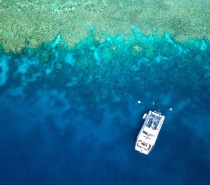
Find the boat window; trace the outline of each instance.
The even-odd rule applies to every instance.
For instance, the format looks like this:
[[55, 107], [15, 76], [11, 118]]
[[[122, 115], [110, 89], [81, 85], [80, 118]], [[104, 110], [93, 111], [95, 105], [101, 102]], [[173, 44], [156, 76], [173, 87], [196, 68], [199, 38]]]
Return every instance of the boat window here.
[[143, 146], [143, 148], [148, 150], [148, 149], [152, 146], [148, 144], [141, 141], [140, 143], [142, 148]]
[[149, 134], [145, 131], [142, 132], [147, 135]]
[[147, 144], [142, 142], [140, 143], [144, 146], [147, 146]]

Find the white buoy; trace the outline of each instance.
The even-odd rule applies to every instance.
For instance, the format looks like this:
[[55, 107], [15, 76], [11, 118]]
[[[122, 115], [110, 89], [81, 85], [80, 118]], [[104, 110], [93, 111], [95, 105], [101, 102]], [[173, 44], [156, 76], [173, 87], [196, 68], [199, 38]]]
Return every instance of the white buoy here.
[[138, 104], [142, 103], [140, 102], [142, 101], [138, 100]]

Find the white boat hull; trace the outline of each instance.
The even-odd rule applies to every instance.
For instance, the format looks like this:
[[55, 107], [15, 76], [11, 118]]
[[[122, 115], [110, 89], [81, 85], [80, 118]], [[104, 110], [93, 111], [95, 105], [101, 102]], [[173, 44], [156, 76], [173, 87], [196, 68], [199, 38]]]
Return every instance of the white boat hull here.
[[154, 146], [158, 136], [163, 123], [165, 118], [166, 117], [162, 115], [158, 112], [152, 111], [150, 110], [148, 114], [144, 114], [143, 118], [144, 120], [145, 118], [144, 123], [137, 137], [135, 148], [135, 150], [139, 151], [139, 152], [147, 155], [151, 151]]

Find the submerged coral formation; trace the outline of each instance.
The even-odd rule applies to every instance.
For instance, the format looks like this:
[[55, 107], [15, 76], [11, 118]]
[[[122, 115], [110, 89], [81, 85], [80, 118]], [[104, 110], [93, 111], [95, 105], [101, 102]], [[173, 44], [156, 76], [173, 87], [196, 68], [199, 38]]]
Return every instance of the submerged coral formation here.
[[156, 1], [144, 0], [140, 1], [134, 0], [127, 0], [123, 1], [119, 0], [104, 0], [100, 1], [94, 0], [85, 0], [69, 1], [53, 0], [49, 1], [41, 0], [16, 0], [10, 1], [0, 0], [0, 42], [7, 51], [19, 52], [23, 46], [37, 47], [42, 41], [51, 40], [59, 33], [63, 35], [64, 42], [71, 46], [87, 36], [87, 27], [94, 25], [99, 31], [103, 31], [109, 34], [129, 34], [131, 24], [139, 27], [144, 34], [148, 34], [155, 28], [158, 34], [162, 35], [166, 32], [173, 34], [176, 40], [186, 40], [189, 38], [203, 38], [210, 39], [210, 27], [209, 23], [210, 17], [210, 4], [208, 0], [205, 0], [201, 2], [199, 0], [187, 1], [180, 0], [176, 1], [170, 0]]
[[85, 102], [88, 101], [89, 106], [109, 101], [120, 102], [126, 101], [131, 97], [138, 99], [139, 95], [144, 96], [144, 90], [148, 88], [153, 92], [153, 96], [164, 94], [170, 94], [171, 97], [183, 92], [189, 85], [190, 91], [183, 93], [186, 97], [191, 99], [195, 104], [196, 100], [196, 94], [202, 95], [204, 102], [209, 101], [210, 67], [210, 62], [209, 58], [210, 52], [210, 43], [203, 39], [180, 43], [175, 41], [168, 33], [163, 36], [153, 36], [155, 35], [146, 36], [138, 31], [138, 27], [132, 27], [132, 32], [125, 40], [125, 35], [119, 35], [113, 36], [102, 34], [104, 41], [100, 42], [99, 40], [95, 39], [94, 28], [90, 29], [88, 37], [74, 46], [70, 48], [62, 42], [60, 34], [52, 41], [43, 43], [38, 48], [34, 49], [24, 48], [20, 54], [9, 55], [1, 52], [0, 64], [1, 76], [0, 90], [4, 91], [8, 87], [13, 88], [12, 92], [20, 90], [23, 94], [27, 95], [27, 92], [34, 88], [36, 89], [38, 83], [40, 89], [44, 88], [57, 89], [60, 93], [64, 93], [66, 98], [70, 100], [75, 99], [79, 99]]

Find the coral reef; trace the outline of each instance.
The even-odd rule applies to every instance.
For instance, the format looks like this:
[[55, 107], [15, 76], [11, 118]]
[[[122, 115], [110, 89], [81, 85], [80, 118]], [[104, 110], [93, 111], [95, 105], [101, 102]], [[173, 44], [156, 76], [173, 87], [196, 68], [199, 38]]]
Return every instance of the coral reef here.
[[1, 17], [0, 22], [0, 44], [2, 44], [6, 51], [19, 52], [24, 46], [37, 47], [42, 41], [52, 40], [59, 32], [63, 37], [63, 41], [67, 43], [71, 46], [83, 39], [87, 36], [87, 25], [91, 26], [94, 25], [99, 31], [103, 31], [109, 34], [130, 34], [130, 25], [134, 25], [140, 28], [143, 33], [148, 35], [155, 27], [158, 34], [162, 35], [166, 32], [171, 33], [177, 41], [186, 40], [190, 38], [203, 38], [210, 39], [210, 27], [209, 23], [210, 17], [210, 4], [208, 0], [205, 0], [201, 2], [199, 0], [187, 1], [179, 0], [175, 2], [173, 0], [165, 1], [150, 1], [146, 0], [142, 1], [128, 0], [123, 1], [117, 0], [113, 1], [109, 0], [98, 1], [94, 0], [77, 0], [76, 2], [72, 0], [67, 1], [55, 0], [48, 1], [40, 0], [16, 0], [10, 1], [0, 0], [0, 13]]

